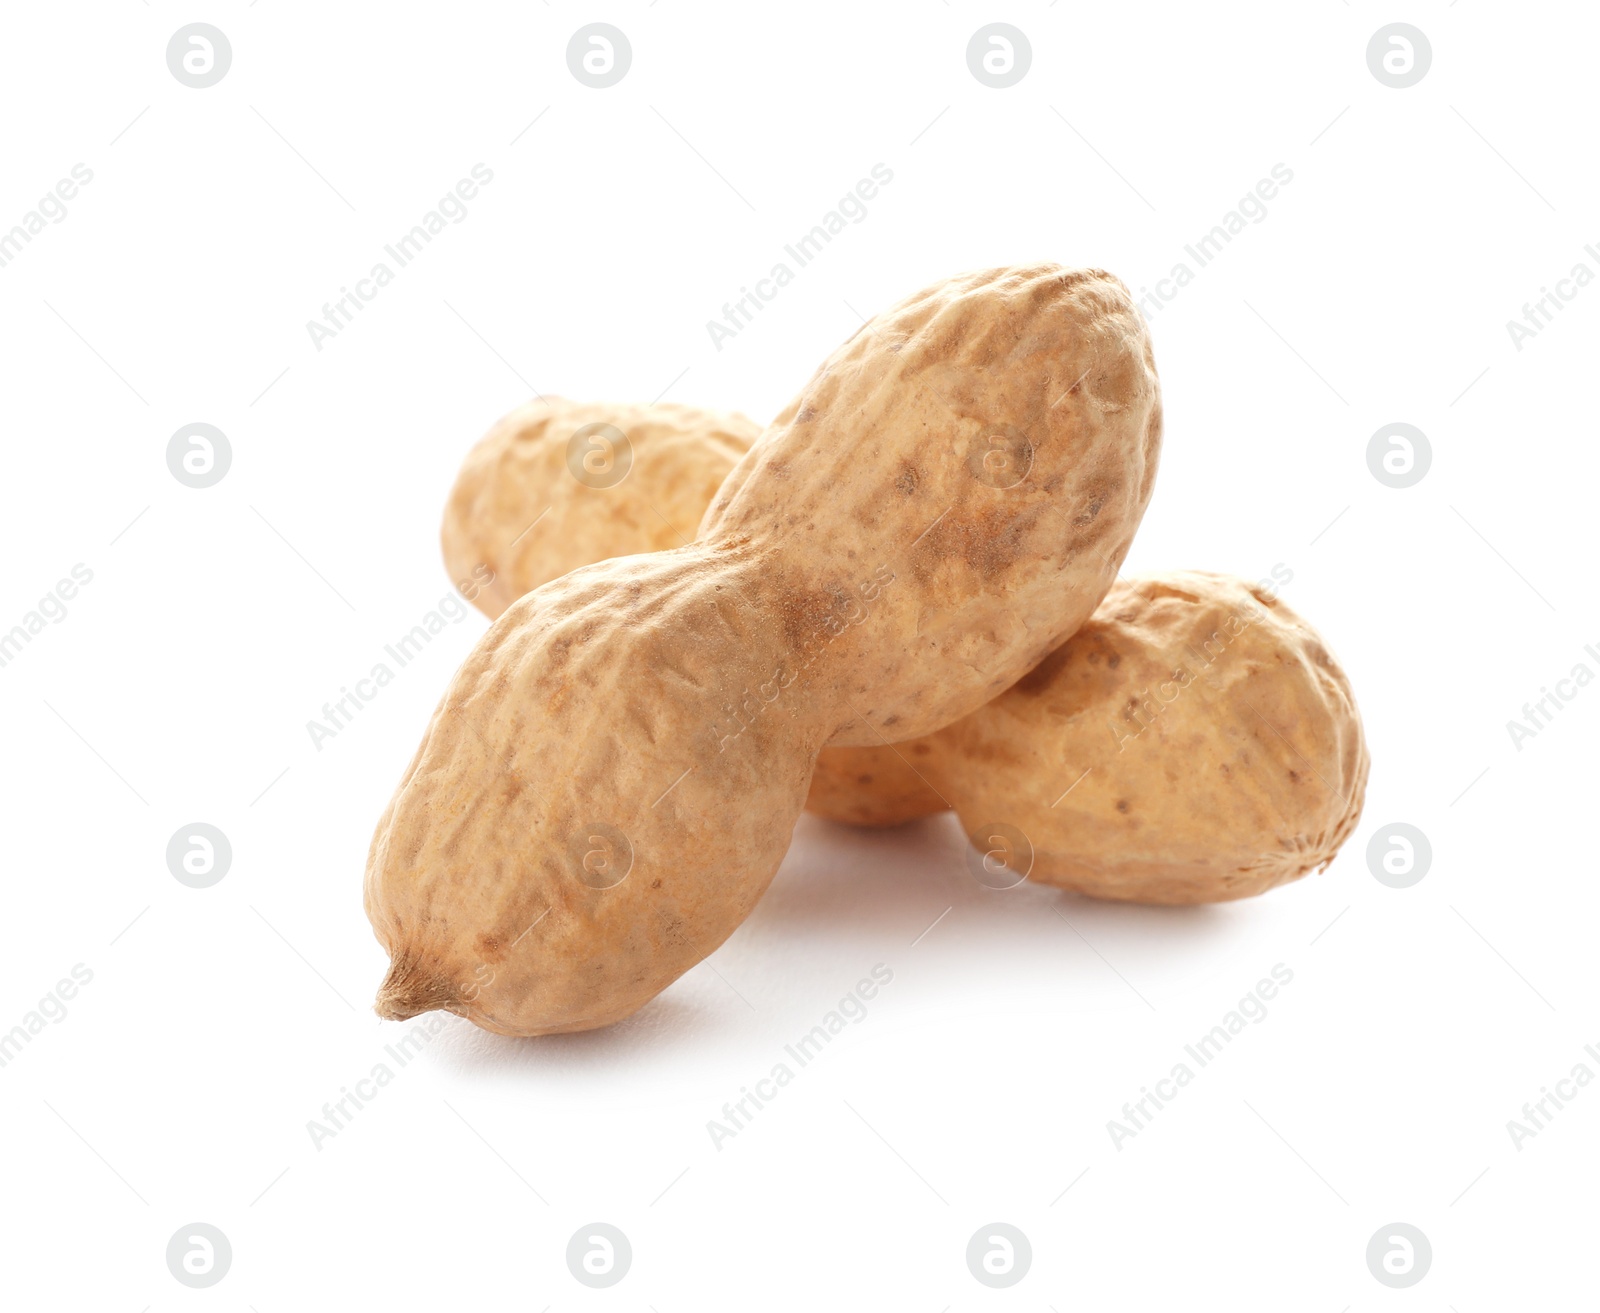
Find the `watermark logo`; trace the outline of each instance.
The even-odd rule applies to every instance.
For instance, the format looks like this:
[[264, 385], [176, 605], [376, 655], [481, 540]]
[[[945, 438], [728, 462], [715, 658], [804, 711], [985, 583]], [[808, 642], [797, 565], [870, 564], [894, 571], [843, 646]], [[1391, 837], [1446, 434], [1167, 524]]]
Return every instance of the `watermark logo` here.
[[9, 665], [34, 638], [45, 631], [47, 624], [59, 624], [67, 618], [69, 611], [66, 604], [76, 598], [79, 588], [88, 584], [94, 577], [93, 571], [82, 562], [72, 565], [70, 572], [71, 578], [61, 578], [52, 590], [44, 595], [33, 609], [24, 614], [20, 622], [7, 631], [0, 632], [0, 668]]
[[721, 713], [738, 727], [727, 733], [718, 722], [711, 722], [710, 730], [721, 752], [734, 742], [806, 672], [829, 645], [848, 631], [850, 626], [864, 623], [872, 613], [872, 607], [897, 577], [886, 565], [879, 565], [872, 576], [858, 584], [854, 593], [841, 589], [833, 595], [831, 608], [796, 647], [797, 666], [780, 662], [767, 681], [758, 684], [756, 689], [743, 688], [738, 703], [725, 703]]
[[972, 1275], [980, 1284], [993, 1288], [1007, 1288], [1017, 1284], [1029, 1273], [1032, 1257], [1031, 1245], [1026, 1235], [1014, 1225], [1002, 1222], [994, 1222], [981, 1227], [970, 1238], [966, 1251], [967, 1266]]
[[377, 298], [379, 292], [393, 282], [398, 272], [411, 264], [448, 226], [462, 224], [471, 214], [469, 203], [477, 199], [481, 190], [494, 180], [493, 170], [481, 162], [471, 166], [468, 177], [462, 178], [434, 204], [408, 232], [383, 248], [385, 258], [374, 262], [367, 275], [354, 280], [354, 287], [341, 286], [339, 297], [323, 303], [321, 320], [307, 320], [306, 327], [311, 343], [318, 352], [354, 321], [355, 317]]
[[232, 1253], [230, 1241], [219, 1228], [207, 1223], [195, 1222], [179, 1228], [168, 1241], [166, 1252], [167, 1265], [174, 1278], [182, 1284], [194, 1288], [206, 1288], [218, 1284], [227, 1274], [231, 1266]]
[[568, 440], [565, 457], [569, 472], [580, 483], [595, 489], [609, 489], [621, 483], [631, 470], [633, 455], [630, 441], [625, 433], [614, 425], [604, 422], [594, 422], [581, 426]]
[[77, 198], [80, 185], [86, 185], [93, 180], [94, 174], [84, 163], [77, 163], [70, 171], [70, 178], [61, 178], [52, 191], [48, 192], [9, 231], [0, 233], [0, 268], [14, 261], [25, 246], [31, 243], [34, 237], [45, 231], [47, 220], [50, 225], [62, 223], [69, 214], [66, 202]]
[[193, 423], [178, 429], [169, 440], [166, 449], [166, 463], [173, 477], [184, 486], [197, 489], [209, 488], [222, 481], [231, 467], [231, 445], [225, 434], [216, 426], [203, 423]]
[[1374, 78], [1385, 86], [1395, 89], [1409, 88], [1420, 82], [1430, 70], [1432, 57], [1431, 44], [1423, 32], [1410, 24], [1394, 23], [1381, 28], [1370, 38], [1366, 51], [1367, 64]]
[[177, 30], [169, 40], [166, 50], [166, 62], [173, 76], [182, 84], [193, 89], [209, 88], [222, 80], [231, 67], [231, 45], [225, 34], [215, 27], [204, 23], [193, 23]]
[[1393, 1288], [1405, 1288], [1416, 1285], [1426, 1276], [1432, 1261], [1431, 1245], [1425, 1234], [1414, 1225], [1396, 1222], [1379, 1228], [1369, 1240], [1366, 1251], [1367, 1265], [1374, 1278], [1384, 1285]]
[[396, 1078], [396, 1073], [411, 1064], [445, 1028], [443, 1014], [433, 1012], [419, 1018], [394, 1044], [384, 1044], [384, 1053], [395, 1063], [394, 1067], [381, 1060], [371, 1067], [367, 1076], [341, 1086], [340, 1096], [322, 1104], [321, 1118], [308, 1119], [306, 1127], [311, 1144], [320, 1154], [324, 1143], [349, 1129], [357, 1116]]
[[428, 645], [450, 625], [460, 624], [470, 614], [462, 600], [471, 601], [495, 578], [494, 573], [486, 564], [474, 567], [472, 577], [458, 582], [456, 592], [447, 594], [408, 632], [384, 647], [384, 652], [394, 663], [393, 668], [385, 661], [375, 662], [366, 677], [355, 679], [353, 688], [342, 685], [340, 697], [322, 705], [322, 719], [308, 719], [306, 726], [312, 744], [319, 753], [325, 741], [333, 738], [354, 722], [356, 715], [375, 699], [378, 692], [397, 678], [397, 671], [404, 668], [417, 658]]
[[969, 836], [966, 860], [973, 877], [984, 887], [996, 890], [1007, 890], [1020, 885], [1031, 871], [1035, 854], [1030, 840], [1018, 827], [1004, 822], [993, 822], [974, 829]]
[[179, 883], [194, 889], [209, 888], [219, 883], [227, 874], [231, 866], [232, 851], [230, 841], [220, 829], [208, 823], [195, 822], [181, 828], [172, 835], [167, 846], [166, 858], [169, 871]]
[[579, 1228], [569, 1240], [566, 1251], [567, 1266], [572, 1275], [579, 1283], [592, 1288], [605, 1288], [616, 1285], [627, 1275], [632, 1263], [632, 1252], [630, 1240], [621, 1229], [609, 1223], [595, 1222]]
[[603, 23], [593, 23], [578, 29], [569, 40], [566, 52], [567, 65], [573, 77], [585, 86], [598, 89], [611, 87], [624, 79], [631, 65], [631, 45], [625, 34], [616, 27]]
[[63, 977], [10, 1031], [0, 1032], [0, 1069], [14, 1061], [36, 1036], [44, 1031], [48, 1024], [60, 1024], [69, 1014], [67, 1004], [76, 998], [80, 988], [93, 980], [94, 972], [80, 961], [71, 968], [71, 979]]
[[776, 299], [779, 291], [794, 280], [798, 271], [814, 261], [827, 245], [850, 225], [860, 224], [869, 216], [868, 204], [894, 179], [894, 173], [885, 163], [871, 165], [868, 177], [862, 178], [805, 234], [783, 248], [785, 258], [774, 262], [766, 277], [754, 279], [754, 288], [742, 285], [739, 297], [723, 304], [721, 320], [707, 320], [706, 327], [713, 346], [720, 352], [724, 343], [738, 336], [768, 304]]
[[1184, 1054], [1193, 1064], [1181, 1059], [1172, 1066], [1168, 1074], [1141, 1088], [1140, 1096], [1125, 1103], [1121, 1110], [1122, 1117], [1107, 1120], [1107, 1131], [1113, 1147], [1120, 1153], [1125, 1143], [1151, 1127], [1157, 1114], [1168, 1106], [1196, 1077], [1198, 1072], [1215, 1062], [1234, 1040], [1251, 1026], [1263, 1023], [1270, 1014], [1269, 1005], [1294, 978], [1294, 971], [1281, 962], [1270, 968], [1270, 978], [1264, 977], [1215, 1025], [1193, 1043], [1184, 1045]]
[[[1109, 728], [1120, 752], [1124, 751], [1194, 684], [1197, 678], [1207, 676], [1230, 649], [1230, 645], [1251, 626], [1266, 620], [1268, 612], [1252, 604], [1222, 618], [1209, 636], [1200, 639], [1199, 650], [1189, 643], [1187, 650], [1195, 667], [1179, 666], [1172, 671], [1170, 678], [1138, 690], [1116, 716], [1109, 718]], [[1293, 580], [1293, 571], [1279, 562], [1272, 569], [1273, 580], [1261, 580], [1257, 586], [1269, 597], [1275, 596], [1279, 584]]]
[[970, 473], [981, 483], [996, 490], [1009, 490], [1022, 482], [1031, 471], [1034, 454], [1033, 443], [1021, 432], [1010, 425], [988, 429], [977, 435], [968, 451], [967, 462]]
[[[1521, 1110], [1522, 1120], [1514, 1118], [1508, 1120], [1506, 1128], [1514, 1148], [1520, 1153], [1525, 1141], [1532, 1139], [1551, 1126], [1557, 1113], [1564, 1111], [1583, 1089], [1595, 1080], [1595, 1070], [1585, 1062], [1579, 1060], [1567, 1075], [1554, 1081], [1554, 1090], [1547, 1085], [1541, 1085], [1541, 1097], [1524, 1103]], [[1589, 1058], [1600, 1064], [1600, 1045], [1588, 1044], [1584, 1051]]]
[[1031, 44], [1023, 32], [1010, 24], [994, 23], [978, 29], [969, 40], [966, 50], [967, 65], [973, 77], [983, 85], [996, 89], [1010, 88], [1020, 82], [1027, 74], [1031, 65]]
[[[1523, 318], [1521, 322], [1509, 320], [1505, 323], [1508, 334], [1516, 350], [1521, 353], [1526, 342], [1533, 339], [1554, 322], [1556, 314], [1564, 310], [1567, 304], [1575, 300], [1579, 292], [1595, 280], [1595, 273], [1588, 264], [1580, 260], [1572, 266], [1567, 276], [1556, 280], [1554, 289], [1541, 285], [1541, 297], [1522, 305]], [[1584, 254], [1600, 262], [1600, 250], [1591, 242], [1584, 247]]]
[[1403, 889], [1415, 886], [1428, 874], [1432, 860], [1431, 844], [1421, 829], [1408, 823], [1394, 822], [1379, 828], [1369, 841], [1367, 852], [1368, 867], [1375, 879], [1389, 888]]
[[1287, 164], [1280, 162], [1271, 167], [1268, 177], [1263, 177], [1234, 204], [1208, 232], [1183, 248], [1186, 258], [1174, 262], [1167, 276], [1156, 280], [1153, 287], [1141, 287], [1138, 303], [1140, 309], [1149, 319], [1175, 300], [1182, 289], [1194, 281], [1198, 271], [1216, 260], [1235, 238], [1252, 226], [1265, 222], [1271, 211], [1269, 204], [1277, 198], [1281, 189], [1293, 181], [1295, 175]]
[[778, 1060], [766, 1075], [741, 1088], [740, 1097], [723, 1104], [720, 1117], [708, 1120], [706, 1128], [713, 1147], [721, 1153], [724, 1142], [749, 1129], [757, 1115], [768, 1107], [787, 1086], [830, 1045], [835, 1037], [867, 1018], [869, 1002], [877, 997], [880, 990], [894, 979], [893, 969], [879, 962], [808, 1031], [784, 1047], [785, 1060]]
[[569, 856], [578, 878], [590, 888], [598, 891], [612, 888], [623, 882], [631, 871], [635, 855], [630, 840], [619, 828], [602, 822], [592, 822], [578, 829], [569, 843]]
[[[1510, 719], [1506, 725], [1511, 742], [1517, 751], [1521, 753], [1526, 740], [1537, 737], [1540, 732], [1553, 724], [1557, 715], [1576, 699], [1579, 691], [1595, 680], [1594, 672], [1587, 663], [1580, 661], [1573, 666], [1567, 677], [1556, 680], [1554, 691], [1542, 684], [1540, 698], [1523, 704], [1522, 720]], [[1584, 650], [1586, 655], [1600, 665], [1600, 648], [1593, 644], [1587, 644]]]
[[1416, 426], [1405, 423], [1392, 423], [1379, 428], [1369, 440], [1366, 450], [1366, 462], [1372, 476], [1387, 487], [1401, 489], [1412, 487], [1425, 477], [1431, 466], [1431, 445], [1425, 434]]

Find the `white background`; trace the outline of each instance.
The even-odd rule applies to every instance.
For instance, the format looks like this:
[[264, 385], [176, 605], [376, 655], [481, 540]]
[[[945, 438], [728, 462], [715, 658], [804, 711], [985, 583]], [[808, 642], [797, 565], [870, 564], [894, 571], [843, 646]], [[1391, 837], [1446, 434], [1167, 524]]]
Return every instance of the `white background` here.
[[[0, 674], [6, 878], [0, 1032], [18, 1023], [79, 962], [94, 979], [0, 1074], [5, 1143], [0, 1301], [17, 1308], [643, 1308], [1148, 1309], [1490, 1309], [1591, 1306], [1600, 1088], [1589, 1087], [1518, 1150], [1506, 1123], [1599, 1045], [1592, 685], [1519, 752], [1505, 725], [1596, 645], [1593, 374], [1600, 287], [1589, 287], [1519, 352], [1505, 326], [1600, 240], [1594, 160], [1596, 15], [1576, 5], [1298, 3], [1243, 6], [1045, 4], [332, 6], [147, 3], [11, 6], [0, 51], [0, 231], [83, 162], [94, 180], [0, 272], [2, 630], [20, 621], [76, 562], [94, 579]], [[1168, 418], [1158, 489], [1127, 569], [1293, 570], [1284, 596], [1327, 635], [1358, 691], [1374, 762], [1363, 824], [1331, 870], [1247, 903], [1183, 911], [1100, 905], [1042, 889], [988, 892], [968, 877], [953, 820], [868, 836], [805, 819], [771, 894], [724, 948], [632, 1020], [601, 1033], [515, 1043], [456, 1020], [336, 1137], [314, 1148], [307, 1127], [400, 1033], [369, 1010], [386, 962], [360, 909], [365, 845], [442, 687], [485, 623], [470, 612], [319, 752], [305, 725], [448, 592], [436, 526], [457, 462], [488, 423], [532, 394], [700, 402], [770, 418], [863, 316], [957, 270], [1044, 258], [1105, 267], [1145, 289], [1280, 162], [1294, 180], [1152, 323]], [[880, 161], [894, 181], [741, 335], [716, 350], [704, 326]], [[1106, 1126], [1278, 962], [1295, 973], [1268, 1013], [1120, 1150]], [[878, 963], [894, 973], [867, 1013], [720, 1150], [705, 1126]], [[494, 182], [336, 338], [316, 350], [305, 326], [480, 161]], [[579, 1286], [563, 1259], [569, 1235], [596, 1219], [628, 1233], [634, 1265], [609, 1291]], [[967, 1238], [994, 1220], [1021, 1227], [1034, 1250], [1022, 1284], [992, 1292], [967, 1272]], [[194, 891], [167, 872], [168, 837], [194, 820], [220, 826], [234, 848], [227, 878]], [[1391, 1291], [1368, 1274], [1368, 1237], [1397, 1220], [1423, 1229], [1434, 1255], [1422, 1284]], [[168, 1237], [196, 1220], [221, 1228], [234, 1252], [221, 1285], [190, 1291], [166, 1269]], [[634, 59], [619, 85], [595, 91], [568, 73], [566, 41], [591, 20], [621, 27]], [[1421, 827], [1434, 848], [1428, 877], [1397, 892], [1369, 874], [1367, 841], [1394, 820]], [[226, 479], [194, 491], [167, 472], [167, 439], [192, 421], [221, 427], [234, 451]], [[967, 39], [991, 20], [1023, 29], [1034, 59], [1019, 85], [995, 91], [968, 73]], [[1424, 29], [1434, 61], [1420, 84], [1395, 91], [1368, 72], [1367, 40], [1392, 20]], [[215, 87], [191, 90], [167, 71], [167, 40], [192, 20], [226, 32], [233, 65]], [[1398, 491], [1368, 473], [1367, 439], [1398, 420], [1430, 436], [1428, 476]]]

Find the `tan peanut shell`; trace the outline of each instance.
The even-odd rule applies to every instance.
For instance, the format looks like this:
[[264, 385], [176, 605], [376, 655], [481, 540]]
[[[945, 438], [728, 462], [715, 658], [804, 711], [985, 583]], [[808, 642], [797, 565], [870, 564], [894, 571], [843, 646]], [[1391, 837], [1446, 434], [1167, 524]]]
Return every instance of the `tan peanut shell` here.
[[582, 565], [610, 557], [677, 547], [692, 540], [708, 503], [729, 472], [762, 430], [744, 415], [677, 404], [582, 403], [551, 396], [530, 402], [500, 419], [467, 455], [446, 505], [441, 532], [442, 551], [451, 577], [492, 620], [519, 596]]
[[829, 820], [865, 828], [887, 828], [950, 809], [951, 803], [931, 786], [926, 775], [934, 748], [929, 735], [898, 744], [825, 748], [819, 755], [810, 786], [805, 810]]
[[[612, 557], [670, 548], [693, 538], [711, 500], [738, 459], [760, 435], [760, 427], [743, 415], [680, 404], [594, 403], [545, 396], [502, 417], [467, 453], [446, 504], [440, 536], [446, 569], [478, 609], [493, 621], [519, 596], [578, 567]], [[883, 746], [824, 748], [814, 773], [806, 808], [829, 819], [860, 826], [890, 827], [948, 808], [898, 752]], [[622, 435], [630, 460], [620, 479], [612, 483], [609, 470], [590, 472], [581, 461], [618, 460], [616, 441], [606, 433]], [[598, 425], [599, 437], [580, 436]]]
[[443, 1007], [500, 1033], [527, 1035], [588, 1029], [626, 1017], [717, 947], [751, 910], [783, 858], [821, 746], [917, 737], [962, 716], [1017, 680], [1086, 619], [1110, 586], [1150, 495], [1162, 431], [1159, 390], [1147, 331], [1123, 284], [1101, 271], [1041, 266], [988, 270], [931, 286], [869, 322], [833, 354], [733, 472], [690, 546], [586, 565], [524, 595], [493, 624], [452, 681], [371, 843], [365, 888], [367, 914], [392, 960], [376, 1009], [391, 1019]]
[[898, 748], [956, 808], [964, 828], [982, 850], [1034, 880], [1101, 898], [1172, 904], [1224, 901], [1254, 895], [1326, 865], [1354, 829], [1364, 799], [1369, 757], [1349, 681], [1316, 632], [1283, 602], [1254, 584], [1220, 574], [1174, 572], [1117, 582], [1089, 623], [998, 699], [924, 741]]
[[[1161, 804], [1154, 819], [1101, 807], [1104, 835], [1074, 807], [1012, 805], [1008, 815], [1053, 845], [1034, 857], [1033, 878], [1103, 896], [1142, 902], [1210, 902], [1256, 893], [1310, 869], [1306, 861], [1274, 859], [1300, 850], [1330, 858], [1356, 819], [1336, 812], [1341, 793], [1358, 808], [1366, 772], [1364, 747], [1353, 772], [1342, 758], [1324, 767], [1337, 787], [1295, 790], [1283, 810], [1253, 808], [1232, 784], [1220, 801], [1197, 796], [1210, 780], [1187, 755], [1173, 781], [1171, 740], [1182, 730], [1218, 748], [1226, 720], [1247, 710], [1243, 701], [1264, 679], [1271, 688], [1257, 701], [1305, 707], [1310, 744], [1361, 745], [1360, 722], [1343, 675], [1330, 659], [1307, 662], [1292, 651], [1321, 644], [1285, 604], [1261, 601], [1245, 582], [1221, 576], [1191, 573], [1117, 584], [1084, 627], [1015, 689], [941, 732], [893, 745], [825, 748], [817, 758], [806, 806], [828, 819], [860, 826], [891, 826], [945, 810], [954, 802], [968, 822], [982, 827], [980, 801], [998, 795], [1027, 798], [1037, 792], [1028, 774], [1034, 762], [1069, 749], [1089, 757], [1100, 728], [1140, 748], [1093, 765], [1095, 788], [1069, 793], [1084, 804], [1101, 792], [1123, 802], [1162, 779]], [[1195, 695], [1147, 737], [1168, 704], [1161, 693], [1179, 688], [1156, 670], [1182, 631], [1198, 629], [1205, 635], [1192, 649], [1202, 658], [1228, 640], [1230, 627], [1251, 616], [1269, 623], [1251, 624], [1241, 666], [1258, 684], [1233, 683], [1221, 699]], [[1054, 693], [1088, 673], [1101, 677], [1082, 708], [1064, 721], [1050, 712]], [[1130, 604], [1160, 587], [1163, 606], [1143, 608], [1139, 626], [1129, 625]], [[1002, 733], [1015, 740], [1011, 767], [997, 766], [991, 739]], [[1136, 833], [1145, 854], [1136, 868], [1117, 853]], [[645, 494], [657, 497], [664, 467], [656, 465], [641, 480]], [[1202, 842], [1193, 833], [1195, 815], [1205, 814], [1215, 831]], [[1217, 776], [1232, 781], [1234, 765], [1218, 753]], [[1207, 660], [1205, 692], [1214, 689], [1218, 668]], [[608, 543], [597, 533], [585, 541], [603, 555]], [[1112, 644], [1119, 655], [1101, 665], [1096, 655]], [[621, 411], [620, 407], [588, 407], [587, 414]], [[966, 760], [974, 743], [985, 759]], [[1070, 824], [1071, 838], [1054, 837]]]

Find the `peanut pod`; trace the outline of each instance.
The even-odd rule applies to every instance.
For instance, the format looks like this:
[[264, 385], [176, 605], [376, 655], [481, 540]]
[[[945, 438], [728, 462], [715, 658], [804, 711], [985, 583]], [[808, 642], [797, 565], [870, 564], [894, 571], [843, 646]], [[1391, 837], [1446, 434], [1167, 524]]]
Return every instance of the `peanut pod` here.
[[915, 738], [965, 715], [1020, 678], [1088, 618], [1113, 581], [1150, 495], [1161, 436], [1159, 389], [1146, 327], [1122, 283], [1101, 271], [1035, 266], [964, 275], [926, 289], [869, 322], [833, 354], [730, 474], [691, 545], [586, 565], [527, 593], [494, 622], [452, 681], [371, 843], [365, 909], [392, 960], [376, 1008], [392, 1019], [443, 1007], [501, 1034], [528, 1035], [590, 1029], [627, 1016], [716, 948], [749, 913], [783, 858], [821, 747]]

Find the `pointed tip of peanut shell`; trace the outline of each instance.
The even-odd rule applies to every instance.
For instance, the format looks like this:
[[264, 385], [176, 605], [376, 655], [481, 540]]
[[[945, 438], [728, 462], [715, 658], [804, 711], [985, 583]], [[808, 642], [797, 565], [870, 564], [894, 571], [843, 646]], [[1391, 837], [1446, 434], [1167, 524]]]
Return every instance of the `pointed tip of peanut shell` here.
[[460, 1001], [453, 985], [428, 973], [417, 962], [396, 958], [378, 991], [374, 1005], [376, 1014], [385, 1020], [402, 1021], [430, 1011], [453, 1008]]

